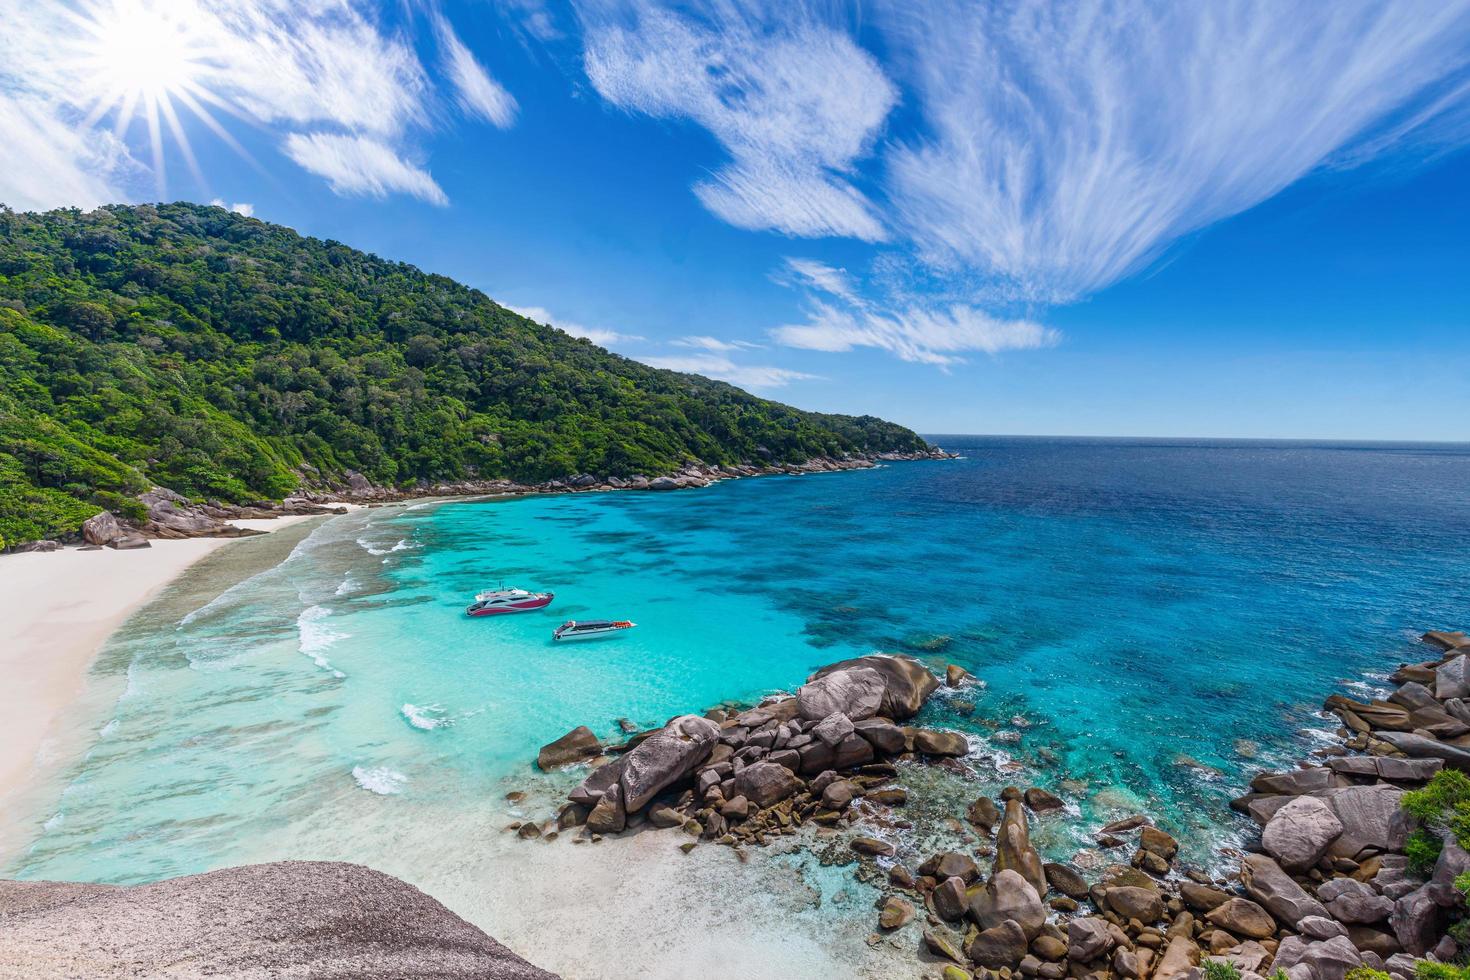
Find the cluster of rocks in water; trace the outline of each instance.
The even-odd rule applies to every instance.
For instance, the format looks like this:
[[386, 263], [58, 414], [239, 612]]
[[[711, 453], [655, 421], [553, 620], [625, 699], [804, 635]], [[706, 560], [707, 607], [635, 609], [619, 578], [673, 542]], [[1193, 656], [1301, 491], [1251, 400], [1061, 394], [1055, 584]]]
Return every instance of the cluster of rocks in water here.
[[[942, 682], [915, 659], [877, 654], [818, 669], [794, 695], [775, 696], [752, 708], [685, 716], [606, 748], [584, 727], [543, 748], [538, 762], [544, 770], [592, 759], [598, 765], [571, 793], [554, 822], [512, 824], [523, 837], [552, 837], [578, 829], [577, 843], [645, 824], [684, 831], [686, 852], [704, 840], [744, 850], [815, 825], [820, 835], [844, 835], [865, 879], [882, 884], [874, 942], [913, 932], [924, 970], [941, 972], [945, 980], [1200, 980], [1211, 961], [1228, 965], [1245, 979], [1338, 980], [1362, 966], [1412, 980], [1418, 959], [1449, 961], [1462, 954], [1448, 928], [1466, 912], [1454, 879], [1470, 867], [1470, 855], [1450, 837], [1429, 874], [1416, 873], [1403, 850], [1414, 822], [1400, 806], [1404, 792], [1427, 783], [1443, 766], [1470, 771], [1470, 636], [1431, 631], [1423, 639], [1444, 651], [1438, 659], [1399, 667], [1392, 696], [1363, 704], [1335, 694], [1324, 707], [1341, 718], [1340, 742], [1319, 749], [1295, 771], [1258, 774], [1246, 794], [1230, 805], [1259, 825], [1259, 841], [1238, 853], [1238, 872], [1220, 879], [1179, 861], [1179, 842], [1142, 813], [1114, 820], [1093, 833], [1100, 852], [1131, 855], [1103, 867], [1045, 862], [1030, 840], [1032, 820], [1067, 819], [1065, 802], [1043, 789], [1007, 787], [997, 801], [981, 796], [967, 809], [965, 820], [985, 842], [975, 849], [938, 852], [910, 870], [891, 841], [861, 832], [864, 821], [889, 831], [910, 826], [891, 812], [908, 798], [896, 781], [902, 761], [954, 766], [971, 748], [959, 733], [899, 724], [914, 717]], [[974, 679], [951, 665], [945, 683], [957, 687]]]

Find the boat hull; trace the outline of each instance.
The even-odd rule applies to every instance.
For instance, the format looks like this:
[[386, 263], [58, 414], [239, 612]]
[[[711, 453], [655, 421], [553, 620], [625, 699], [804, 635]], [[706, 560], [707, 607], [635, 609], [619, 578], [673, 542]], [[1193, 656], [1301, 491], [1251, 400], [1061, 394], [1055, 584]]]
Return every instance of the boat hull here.
[[472, 606], [466, 609], [466, 615], [475, 618], [519, 613], [531, 611], [545, 607], [553, 601], [554, 595], [550, 594], [544, 594], [516, 602], [484, 607], [476, 609]]
[[602, 639], [620, 635], [629, 631], [635, 624], [629, 624], [625, 626], [619, 626], [593, 630], [585, 630], [573, 632], [569, 631], [564, 633], [553, 633], [553, 641], [558, 642], [568, 642], [584, 640]]

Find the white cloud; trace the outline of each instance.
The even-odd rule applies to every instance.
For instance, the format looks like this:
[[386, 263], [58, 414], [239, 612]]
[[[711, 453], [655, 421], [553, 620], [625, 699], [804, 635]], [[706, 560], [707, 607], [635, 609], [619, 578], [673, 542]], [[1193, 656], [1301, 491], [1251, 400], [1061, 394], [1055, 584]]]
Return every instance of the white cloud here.
[[[961, 353], [1047, 346], [1059, 335], [1029, 319], [996, 316], [994, 310], [1074, 301], [1136, 272], [1179, 238], [1262, 202], [1316, 169], [1358, 165], [1410, 147], [1421, 156], [1470, 142], [1470, 0], [1369, 0], [1301, 5], [1259, 0], [1174, 4], [1129, 0], [1102, 5], [1053, 0], [976, 3], [965, 0], [878, 0], [864, 11], [865, 49], [856, 43], [848, 7], [797, 0], [581, 0], [587, 74], [605, 100], [630, 111], [694, 122], [722, 143], [732, 161], [695, 189], [705, 207], [734, 226], [808, 236], [841, 235], [886, 244], [873, 263], [905, 279], [885, 305], [862, 300], [850, 275], [824, 263], [793, 258], [773, 278], [826, 299], [809, 304], [810, 319], [774, 331], [781, 342], [831, 351], [873, 345], [910, 359], [947, 363]], [[900, 94], [916, 122], [876, 143]]]
[[612, 105], [653, 116], [690, 119], [712, 132], [732, 160], [694, 188], [707, 209], [735, 226], [805, 236], [841, 235], [877, 242], [887, 234], [871, 203], [852, 183], [857, 160], [867, 155], [898, 94], [872, 56], [842, 33], [780, 5], [758, 11], [717, 9], [706, 18], [663, 10], [650, 0], [636, 0], [630, 5], [590, 0], [581, 7], [586, 35], [585, 69], [594, 86]]
[[716, 352], [731, 352], [744, 349], [758, 349], [761, 345], [745, 341], [727, 341], [704, 335], [692, 335], [679, 338], [671, 342], [675, 346], [693, 348]]
[[216, 198], [210, 201], [211, 205], [229, 210], [247, 217], [253, 216], [254, 212], [254, 208], [253, 204], [241, 202], [233, 203], [226, 203], [222, 198]]
[[1005, 351], [1036, 349], [1055, 345], [1060, 339], [1060, 333], [1028, 319], [999, 319], [975, 307], [957, 304], [935, 309], [915, 304], [889, 313], [864, 304], [842, 307], [818, 300], [811, 303], [806, 322], [775, 327], [770, 333], [777, 342], [792, 347], [831, 352], [848, 351], [858, 346], [883, 349], [907, 361], [944, 365], [961, 360], [955, 355], [971, 351], [995, 354]]
[[836, 268], [816, 260], [788, 257], [782, 270], [773, 276], [776, 282], [801, 288], [815, 289], [848, 301], [854, 301], [854, 286], [845, 269]]
[[641, 336], [626, 334], [604, 328], [588, 327], [576, 322], [570, 321], [553, 316], [547, 308], [536, 306], [511, 306], [506, 303], [506, 308], [536, 322], [550, 325], [572, 336], [585, 339], [606, 349], [618, 344], [639, 342], [645, 340]]
[[197, 4], [216, 19], [214, 55], [219, 67], [214, 80], [222, 92], [258, 119], [304, 127], [330, 123], [348, 130], [384, 137], [395, 136], [425, 121], [429, 81], [408, 38], [387, 32], [376, 23], [372, 5], [347, 2], [298, 3], [294, 0], [211, 0]]
[[292, 134], [287, 135], [283, 150], [288, 156], [305, 169], [325, 178], [334, 192], [345, 195], [358, 194], [381, 198], [391, 193], [407, 193], [433, 204], [443, 206], [448, 204], [448, 198], [427, 171], [404, 160], [389, 145], [367, 136], [348, 136], [328, 133]]
[[971, 270], [1013, 282], [1038, 299], [1066, 302], [1133, 273], [1180, 236], [1256, 205], [1310, 172], [1372, 141], [1375, 155], [1425, 134], [1425, 128], [1464, 105], [1467, 93], [1444, 85], [1470, 63], [1470, 5], [1461, 0], [1286, 4], [1272, 0], [1163, 4], [1136, 0], [1103, 5], [1035, 1], [1012, 4], [891, 3], [882, 6], [881, 30], [906, 70], [926, 122], [926, 135], [896, 146], [888, 157], [893, 217], [925, 261], [940, 268]]
[[767, 365], [747, 365], [734, 363], [727, 357], [716, 354], [695, 354], [697, 355], [640, 357], [640, 361], [653, 367], [686, 373], [697, 374], [729, 382], [742, 387], [759, 388], [770, 388], [781, 387], [796, 381], [813, 379], [817, 376], [798, 371]]
[[456, 90], [458, 103], [466, 113], [478, 116], [500, 128], [509, 128], [514, 122], [518, 107], [515, 98], [487, 72], [453, 30], [446, 18], [436, 14], [434, 18], [435, 27], [444, 58], [446, 71]]

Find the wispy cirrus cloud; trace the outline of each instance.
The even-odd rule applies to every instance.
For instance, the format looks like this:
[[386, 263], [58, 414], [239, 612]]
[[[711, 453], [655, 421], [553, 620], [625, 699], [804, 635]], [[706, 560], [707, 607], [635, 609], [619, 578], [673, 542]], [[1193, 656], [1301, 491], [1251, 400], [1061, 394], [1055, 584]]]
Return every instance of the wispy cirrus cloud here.
[[381, 199], [392, 193], [405, 193], [439, 206], [449, 204], [447, 196], [426, 169], [404, 160], [391, 146], [371, 136], [325, 133], [293, 134], [287, 136], [283, 149], [286, 155], [303, 168], [326, 179], [333, 192], [345, 195], [363, 195]]
[[[1182, 4], [1129, 0], [1104, 5], [1038, 0], [980, 4], [961, 0], [876, 0], [859, 25], [847, 7], [799, 0], [778, 4], [753, 0], [582, 0], [587, 74], [604, 99], [627, 110], [691, 121], [715, 135], [733, 161], [697, 188], [709, 211], [733, 225], [806, 237], [849, 237], [880, 245], [874, 263], [916, 270], [908, 277], [929, 286], [884, 296], [860, 276], [794, 259], [777, 274], [781, 281], [827, 296], [807, 304], [810, 319], [773, 330], [778, 341], [826, 351], [875, 346], [909, 359], [947, 363], [959, 353], [1047, 346], [1058, 336], [1032, 319], [1038, 309], [1083, 298], [1140, 270], [1180, 238], [1264, 201], [1317, 169], [1359, 165], [1401, 150], [1462, 147], [1470, 138], [1470, 0], [1379, 0], [1302, 6], [1259, 0]], [[893, 131], [888, 116], [901, 99], [914, 118]]]
[[[982, 4], [934, 0], [882, 6], [882, 30], [925, 117], [927, 133], [895, 144], [887, 158], [892, 217], [912, 242], [920, 258], [934, 266], [973, 270], [1014, 283], [1043, 301], [1068, 301], [1109, 285], [1137, 270], [1178, 238], [1264, 201], [1310, 172], [1370, 147], [1375, 157], [1424, 135], [1436, 121], [1465, 106], [1463, 75], [1470, 63], [1470, 4], [1443, 0], [1294, 5], [1258, 0], [1195, 4], [1160, 4], [1137, 0], [1104, 5], [1037, 2]], [[1462, 142], [1470, 130], [1439, 134]]]
[[857, 161], [867, 155], [899, 94], [873, 57], [843, 32], [803, 13], [799, 5], [709, 4], [697, 13], [677, 12], [652, 2], [589, 0], [579, 5], [585, 34], [585, 71], [597, 91], [614, 106], [659, 117], [691, 120], [715, 135], [731, 158], [729, 163], [695, 184], [695, 193], [708, 210], [737, 227], [806, 236], [837, 235], [877, 242], [888, 236], [875, 208], [854, 182]]
[[534, 321], [555, 327], [575, 337], [586, 339], [597, 345], [607, 348], [619, 345], [644, 341], [643, 337], [603, 328], [585, 326], [579, 323], [554, 316], [548, 309], [538, 306], [513, 306], [507, 305], [506, 308]]
[[754, 365], [737, 363], [726, 356], [712, 353], [680, 356], [645, 356], [637, 359], [650, 366], [686, 373], [697, 374], [729, 382], [742, 387], [767, 389], [781, 387], [796, 381], [816, 379], [816, 375], [770, 365]]
[[173, 142], [207, 198], [209, 181], [198, 164], [184, 123], [197, 120], [216, 138], [245, 154], [230, 130], [241, 120], [273, 132], [286, 156], [324, 179], [339, 194], [411, 194], [436, 205], [448, 200], [421, 160], [418, 141], [444, 119], [435, 107], [445, 92], [466, 112], [503, 127], [513, 123], [515, 101], [487, 72], [440, 14], [428, 15], [443, 54], [444, 77], [436, 79], [419, 58], [410, 29], [426, 22], [412, 17], [404, 24], [384, 23], [385, 10], [363, 0], [303, 4], [287, 0], [73, 0], [51, 3], [0, 0], [0, 117], [7, 121], [4, 166], [0, 168], [0, 201], [28, 209], [137, 199], [139, 177], [151, 173], [155, 197], [168, 196], [163, 143]]
[[456, 89], [458, 103], [465, 113], [478, 116], [500, 128], [509, 128], [514, 122], [518, 107], [516, 100], [500, 83], [495, 80], [460, 39], [446, 18], [437, 14], [433, 18], [437, 36], [443, 52], [446, 72]]
[[882, 304], [871, 302], [857, 295], [844, 271], [810, 259], [787, 259], [785, 282], [806, 291], [806, 321], [772, 328], [771, 337], [785, 346], [828, 352], [845, 352], [860, 346], [884, 350], [906, 361], [943, 365], [956, 363], [966, 351], [990, 354], [1055, 346], [1061, 339], [1060, 333], [1030, 319], [997, 317], [973, 305], [958, 303], [938, 304], [911, 296]]
[[689, 335], [670, 341], [675, 346], [699, 349], [715, 352], [730, 352], [751, 349], [758, 349], [761, 345], [751, 342], [739, 340], [729, 341], [707, 335]]

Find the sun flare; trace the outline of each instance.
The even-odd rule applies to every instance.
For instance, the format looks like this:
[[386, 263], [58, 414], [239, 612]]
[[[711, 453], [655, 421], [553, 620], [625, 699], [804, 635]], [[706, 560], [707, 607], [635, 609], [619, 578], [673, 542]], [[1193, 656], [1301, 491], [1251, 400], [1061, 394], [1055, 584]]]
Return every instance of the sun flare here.
[[142, 119], [148, 131], [155, 182], [160, 198], [165, 196], [166, 175], [163, 132], [167, 130], [197, 180], [204, 182], [176, 106], [184, 106], [213, 132], [239, 150], [206, 106], [227, 107], [208, 89], [209, 77], [217, 62], [217, 24], [212, 16], [192, 0], [99, 0], [81, 7], [72, 18], [77, 29], [72, 66], [90, 108], [84, 125], [91, 128], [111, 115], [114, 134], [125, 139], [135, 120]]

